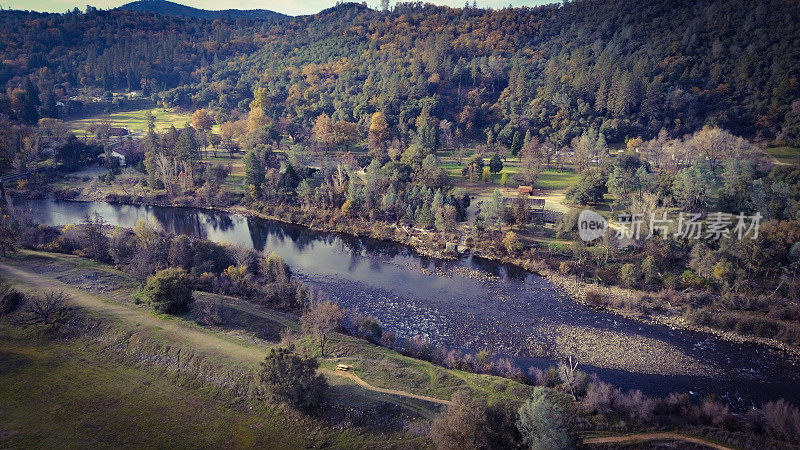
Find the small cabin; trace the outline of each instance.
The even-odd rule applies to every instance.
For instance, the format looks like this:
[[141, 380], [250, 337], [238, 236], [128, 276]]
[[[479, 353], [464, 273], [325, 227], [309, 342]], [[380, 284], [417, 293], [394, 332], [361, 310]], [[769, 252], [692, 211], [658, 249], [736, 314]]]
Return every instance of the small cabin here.
[[518, 191], [519, 195], [525, 195], [532, 196], [533, 188], [532, 186], [521, 185], [518, 187]]

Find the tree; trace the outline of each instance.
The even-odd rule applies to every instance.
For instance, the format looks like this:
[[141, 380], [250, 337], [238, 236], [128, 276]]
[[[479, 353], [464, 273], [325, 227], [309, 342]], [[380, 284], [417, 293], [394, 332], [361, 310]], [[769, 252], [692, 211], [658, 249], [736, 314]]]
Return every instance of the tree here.
[[648, 165], [637, 156], [633, 155], [625, 155], [617, 158], [614, 162], [612, 172], [607, 183], [608, 191], [616, 197], [616, 203], [623, 205], [629, 205], [633, 199], [631, 194], [636, 194], [639, 199], [649, 183], [650, 178]]
[[684, 207], [691, 210], [708, 206], [711, 202], [712, 197], [715, 193], [718, 180], [712, 169], [708, 161], [701, 161], [691, 166], [683, 169], [676, 174], [672, 188], [676, 201]]
[[244, 156], [245, 178], [245, 182], [248, 187], [252, 185], [256, 192], [260, 192], [262, 184], [264, 180], [264, 169], [260, 159], [254, 151], [250, 151]]
[[192, 116], [191, 121], [192, 125], [195, 129], [200, 130], [204, 132], [208, 132], [213, 126], [214, 120], [211, 116], [206, 109], [202, 108], [195, 111]]
[[144, 288], [143, 293], [149, 304], [157, 313], [178, 314], [187, 310], [194, 301], [191, 285], [191, 281], [185, 270], [181, 268], [170, 267], [159, 271], [148, 277]]
[[109, 240], [103, 230], [105, 225], [105, 221], [99, 213], [95, 213], [94, 217], [86, 216], [81, 228], [83, 233], [83, 246], [82, 251], [85, 256], [100, 262], [106, 262], [109, 258]]
[[301, 323], [303, 331], [316, 337], [319, 341], [320, 345], [321, 355], [324, 356], [324, 349], [327, 336], [338, 328], [339, 323], [343, 316], [343, 312], [340, 306], [331, 300], [317, 300], [311, 304], [301, 317]]
[[317, 117], [313, 127], [313, 134], [318, 143], [323, 146], [324, 150], [328, 150], [332, 147], [334, 140], [333, 122], [327, 114], [323, 113]]
[[570, 437], [566, 429], [565, 412], [548, 398], [546, 388], [539, 386], [534, 389], [533, 395], [518, 409], [517, 427], [521, 434], [524, 443], [527, 448], [534, 450], [543, 449], [567, 449], [572, 447]]
[[524, 144], [522, 135], [519, 131], [515, 131], [510, 149], [512, 155], [516, 156], [522, 148]]
[[[517, 177], [521, 183], [531, 186], [535, 184], [541, 171], [541, 157], [535, 145], [529, 144], [522, 149], [520, 156], [521, 156], [520, 169]], [[534, 143], [537, 141], [533, 140], [530, 142]]]
[[259, 378], [262, 386], [280, 400], [285, 401], [294, 406], [307, 410], [311, 409], [319, 405], [324, 397], [324, 393], [327, 388], [327, 383], [323, 375], [316, 373], [319, 365], [315, 358], [303, 358], [284, 348], [272, 348], [262, 363]]
[[147, 131], [148, 135], [153, 135], [155, 132], [155, 118], [151, 111], [147, 110], [145, 113], [145, 120], [147, 128]]
[[368, 145], [373, 152], [380, 150], [382, 150], [389, 135], [389, 130], [385, 115], [381, 112], [375, 112], [371, 118], [368, 134]]
[[567, 200], [573, 203], [580, 204], [597, 203], [602, 201], [605, 193], [607, 192], [607, 179], [599, 168], [591, 168], [582, 173], [578, 183], [568, 188], [565, 194]]
[[437, 449], [444, 450], [479, 449], [491, 445], [487, 438], [489, 427], [485, 405], [468, 393], [460, 391], [454, 394], [448, 407], [434, 419], [431, 425], [430, 435]]
[[490, 159], [489, 164], [489, 168], [491, 173], [496, 174], [503, 170], [503, 164], [502, 160], [496, 152]]
[[502, 241], [507, 253], [512, 255], [517, 253], [522, 247], [522, 245], [517, 235], [512, 231], [507, 232]]
[[502, 195], [499, 190], [495, 189], [489, 201], [485, 203], [484, 208], [480, 211], [484, 219], [488, 222], [492, 222], [496, 224], [498, 231], [502, 231], [502, 224], [505, 213], [505, 207], [503, 202]]
[[467, 177], [472, 181], [477, 181], [482, 174], [484, 165], [483, 157], [480, 155], [474, 155], [467, 163], [462, 170], [462, 175]]

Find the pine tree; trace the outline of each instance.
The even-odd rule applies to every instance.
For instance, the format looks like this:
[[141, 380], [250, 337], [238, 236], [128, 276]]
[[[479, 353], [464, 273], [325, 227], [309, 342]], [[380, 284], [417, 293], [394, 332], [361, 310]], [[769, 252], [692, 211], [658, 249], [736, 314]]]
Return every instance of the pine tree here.
[[523, 139], [521, 134], [519, 131], [515, 131], [515, 133], [514, 133], [510, 150], [512, 155], [516, 156], [523, 145]]

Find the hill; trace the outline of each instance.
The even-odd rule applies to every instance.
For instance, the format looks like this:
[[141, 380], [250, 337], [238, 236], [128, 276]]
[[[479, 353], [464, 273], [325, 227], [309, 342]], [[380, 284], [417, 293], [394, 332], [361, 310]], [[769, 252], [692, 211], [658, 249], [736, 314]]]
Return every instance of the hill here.
[[[429, 149], [439, 145], [439, 124], [446, 119], [449, 134], [485, 142], [490, 131], [494, 140], [509, 148], [514, 135], [531, 130], [533, 137], [562, 149], [578, 137], [603, 135], [603, 142], [620, 143], [631, 137], [653, 138], [663, 130], [671, 137], [684, 136], [708, 125], [726, 128], [735, 134], [791, 146], [800, 145], [800, 60], [795, 43], [800, 40], [800, 3], [777, 0], [670, 1], [657, 2], [581, 0], [561, 5], [494, 10], [402, 3], [390, 12], [378, 11], [347, 2], [310, 16], [286, 17], [277, 21], [216, 20], [212, 25], [194, 18], [119, 10], [48, 14], [14, 11], [0, 11], [0, 38], [7, 44], [0, 51], [0, 85], [14, 96], [30, 79], [37, 96], [49, 93], [50, 104], [70, 89], [143, 90], [146, 95], [154, 94], [164, 105], [208, 109], [225, 117], [248, 111], [256, 90], [261, 89], [265, 113], [300, 136], [309, 135], [313, 122], [324, 113], [336, 121], [352, 122], [365, 131], [372, 113], [382, 111], [396, 136], [404, 141], [426, 134]], [[31, 122], [39, 102], [21, 97], [0, 101], [0, 113]], [[188, 11], [193, 9], [164, 1], [134, 2], [135, 8]]]
[[249, 19], [253, 20], [272, 19], [277, 19], [287, 17], [286, 15], [269, 10], [262, 9], [246, 10], [231, 9], [223, 10], [206, 10], [187, 6], [165, 0], [139, 0], [121, 6], [117, 9], [139, 12], [147, 12], [160, 14], [170, 16], [198, 19]]

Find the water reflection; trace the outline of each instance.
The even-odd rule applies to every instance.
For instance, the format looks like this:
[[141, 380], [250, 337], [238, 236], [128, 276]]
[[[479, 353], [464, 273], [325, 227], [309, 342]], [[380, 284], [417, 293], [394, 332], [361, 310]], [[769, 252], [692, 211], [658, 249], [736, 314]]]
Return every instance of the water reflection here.
[[[662, 395], [672, 391], [693, 391], [732, 396], [746, 383], [750, 388], [748, 399], [800, 398], [800, 376], [790, 360], [760, 346], [732, 344], [701, 334], [670, 330], [666, 327], [640, 324], [586, 308], [566, 299], [545, 280], [516, 267], [476, 257], [467, 257], [453, 261], [417, 256], [406, 247], [397, 244], [331, 233], [314, 232], [304, 227], [229, 214], [188, 208], [153, 207], [33, 200], [19, 205], [38, 222], [51, 225], [75, 223], [96, 212], [112, 225], [131, 227], [140, 219], [155, 221], [168, 231], [246, 246], [281, 255], [299, 278], [345, 306], [375, 316], [386, 328], [407, 336], [419, 333], [429, 337], [434, 343], [477, 351], [487, 349], [499, 354], [517, 357], [522, 364], [546, 361], [528, 358], [528, 337], [542, 337], [545, 330], [565, 326], [624, 336], [638, 336], [662, 342], [695, 359], [706, 362], [720, 371], [714, 378], [703, 376], [664, 376], [597, 368], [590, 368], [606, 379], [624, 388], [637, 387], [648, 393]], [[610, 349], [605, 357], [614, 358], [616, 349]]]

